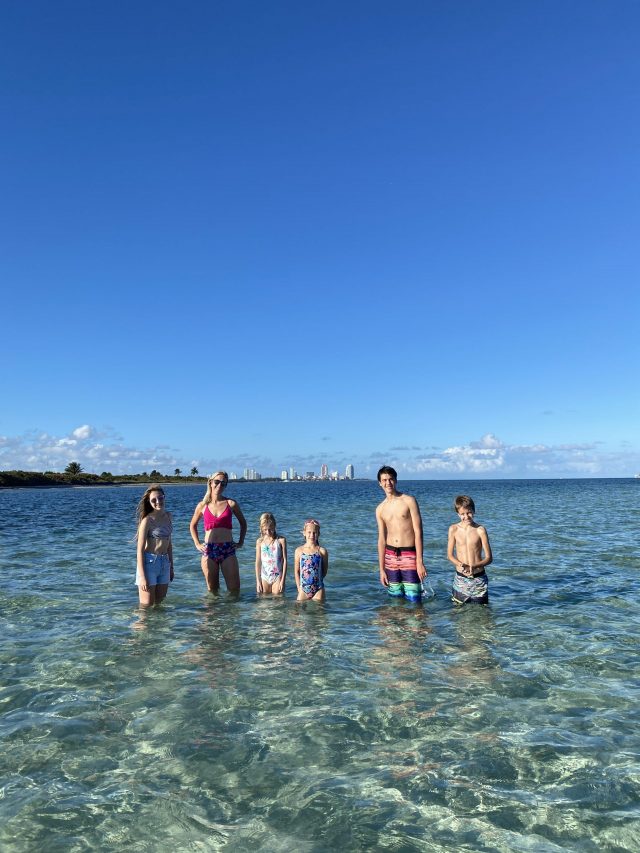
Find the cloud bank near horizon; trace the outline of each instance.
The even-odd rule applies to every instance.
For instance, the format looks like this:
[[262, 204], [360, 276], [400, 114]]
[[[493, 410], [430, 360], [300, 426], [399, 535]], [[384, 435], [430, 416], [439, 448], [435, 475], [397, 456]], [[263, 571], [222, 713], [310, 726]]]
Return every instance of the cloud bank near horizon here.
[[100, 473], [107, 471], [114, 474], [139, 473], [156, 469], [164, 473], [172, 473], [177, 467], [186, 472], [195, 466], [202, 475], [221, 468], [241, 476], [245, 468], [253, 468], [264, 476], [274, 476], [293, 465], [301, 475], [310, 470], [318, 473], [323, 463], [343, 474], [347, 463], [354, 463], [356, 476], [374, 477], [382, 464], [394, 465], [401, 478], [452, 479], [464, 478], [627, 477], [640, 471], [640, 453], [627, 445], [616, 451], [604, 451], [600, 443], [509, 445], [491, 432], [464, 445], [441, 448], [398, 445], [366, 455], [337, 451], [329, 459], [321, 452], [302, 455], [297, 453], [281, 459], [247, 453], [215, 458], [188, 459], [177, 449], [162, 445], [139, 448], [130, 446], [113, 430], [100, 430], [85, 423], [64, 436], [54, 436], [42, 431], [32, 431], [16, 437], [0, 436], [0, 470], [61, 471], [72, 461], [78, 461], [86, 471]]

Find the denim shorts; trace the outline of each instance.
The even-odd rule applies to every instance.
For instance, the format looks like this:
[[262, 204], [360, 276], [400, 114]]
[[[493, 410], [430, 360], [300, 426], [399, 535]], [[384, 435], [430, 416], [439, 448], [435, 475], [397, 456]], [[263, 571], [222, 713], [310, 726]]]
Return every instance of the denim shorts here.
[[154, 586], [160, 584], [169, 584], [170, 580], [170, 562], [168, 554], [155, 554], [144, 551], [144, 572], [146, 581], [149, 586]]

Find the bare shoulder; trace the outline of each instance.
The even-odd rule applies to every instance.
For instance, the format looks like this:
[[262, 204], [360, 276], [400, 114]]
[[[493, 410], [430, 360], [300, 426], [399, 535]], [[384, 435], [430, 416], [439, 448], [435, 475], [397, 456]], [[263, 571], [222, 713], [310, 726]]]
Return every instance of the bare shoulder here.
[[452, 523], [449, 527], [449, 534], [451, 534], [455, 533], [458, 527], [458, 524], [456, 523]]
[[233, 499], [229, 498], [225, 498], [227, 501], [230, 508], [233, 509], [237, 506], [237, 502]]
[[386, 498], [378, 504], [376, 508], [376, 516], [379, 516], [381, 513], [385, 503]]
[[282, 536], [280, 536], [279, 535], [278, 540], [281, 544], [282, 545], [286, 545], [287, 543], [286, 537]]
[[325, 557], [328, 556], [328, 552], [327, 549], [322, 546], [319, 546], [319, 551], [321, 555], [321, 556]]

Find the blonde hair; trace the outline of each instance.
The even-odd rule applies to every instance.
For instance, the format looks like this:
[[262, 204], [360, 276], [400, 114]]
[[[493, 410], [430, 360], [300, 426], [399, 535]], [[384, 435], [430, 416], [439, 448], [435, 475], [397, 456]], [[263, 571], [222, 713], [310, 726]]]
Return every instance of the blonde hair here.
[[269, 512], [263, 512], [259, 518], [259, 528], [262, 535], [263, 525], [268, 527], [272, 526], [274, 531], [274, 536], [277, 536], [276, 529], [276, 520], [273, 514]]
[[319, 542], [320, 530], [320, 523], [315, 519], [311, 518], [304, 521], [302, 534], [304, 535], [304, 531], [307, 526], [311, 525], [316, 527], [318, 532], [318, 540]]
[[226, 487], [228, 483], [228, 476], [227, 472], [223, 471], [218, 471], [211, 474], [208, 478], [207, 483], [207, 488], [203, 500], [203, 504], [208, 504], [211, 500], [212, 493], [211, 482], [217, 475], [221, 475], [224, 481], [223, 487]]

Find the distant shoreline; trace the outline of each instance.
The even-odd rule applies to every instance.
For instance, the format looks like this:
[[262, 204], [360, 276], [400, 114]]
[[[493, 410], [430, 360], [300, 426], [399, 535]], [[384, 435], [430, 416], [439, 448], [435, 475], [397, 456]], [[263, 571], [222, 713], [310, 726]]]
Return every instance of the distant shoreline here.
[[[156, 479], [141, 475], [103, 477], [99, 475], [82, 473], [75, 475], [61, 473], [12, 471], [0, 472], [0, 489], [39, 488], [43, 489], [56, 488], [90, 488], [102, 486], [142, 486], [147, 487], [152, 484], [178, 486], [207, 486], [207, 477], [173, 477], [164, 475]], [[229, 485], [252, 483], [305, 483], [312, 482], [317, 483], [356, 482], [367, 478], [359, 478], [352, 480], [290, 480], [284, 481], [277, 477], [265, 478], [258, 480], [246, 480], [242, 478], [229, 481]]]

